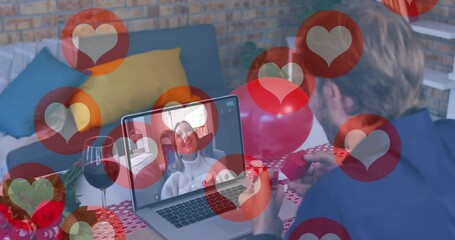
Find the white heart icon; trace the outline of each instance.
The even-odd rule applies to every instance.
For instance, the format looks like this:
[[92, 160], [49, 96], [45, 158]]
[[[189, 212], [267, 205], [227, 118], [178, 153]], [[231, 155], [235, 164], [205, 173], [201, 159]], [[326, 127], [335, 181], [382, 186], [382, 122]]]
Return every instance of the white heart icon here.
[[[78, 131], [76, 124], [72, 118], [71, 109], [76, 108], [80, 110], [83, 115], [90, 116], [90, 112], [86, 105], [81, 103], [76, 103], [72, 104], [68, 109], [60, 103], [52, 103], [46, 108], [45, 113], [45, 121], [48, 127], [61, 135], [65, 140], [68, 144], [69, 141]], [[85, 122], [81, 122], [80, 125], [84, 128], [89, 124], [90, 118], [85, 118]], [[64, 119], [64, 122], [61, 121]]]
[[[103, 236], [103, 239], [112, 240], [110, 239], [114, 240], [116, 235], [114, 227], [109, 223], [105, 221], [101, 221], [103, 222], [98, 222], [93, 226], [92, 231], [93, 236]], [[96, 237], [93, 239], [97, 239]]]
[[78, 221], [73, 224], [70, 229], [70, 234], [69, 238], [70, 240], [81, 239], [97, 239], [97, 236], [103, 236], [103, 239], [110, 239], [114, 240], [115, 238], [115, 230], [111, 224], [105, 221], [99, 222], [93, 225], [93, 229], [88, 223], [82, 221]]
[[261, 178], [259, 176], [254, 183], [252, 187], [253, 191], [254, 190], [253, 194], [249, 193], [248, 190], [240, 194], [239, 199], [239, 204], [241, 205], [254, 196], [260, 191], [262, 186], [261, 182]]
[[[70, 229], [69, 239], [72, 240], [78, 239], [82, 237], [80, 236], [85, 236], [88, 238], [93, 236], [91, 226], [87, 223], [82, 221], [78, 221], [73, 224]], [[75, 217], [71, 215], [73, 218]]]
[[[298, 64], [294, 63], [289, 63], [280, 68], [274, 63], [267, 63], [262, 65], [259, 71], [258, 76], [260, 84], [268, 91], [274, 94], [281, 103], [287, 95], [299, 87], [303, 83], [304, 79], [304, 73], [302, 69]], [[280, 84], [280, 86], [277, 86], [279, 79], [284, 79], [290, 82], [292, 84]]]
[[344, 147], [350, 154], [354, 148], [365, 138], [366, 138], [366, 134], [362, 131], [357, 129], [353, 130], [351, 130], [346, 136], [344, 144]]
[[377, 160], [388, 152], [390, 148], [390, 139], [387, 133], [382, 130], [378, 130], [372, 131], [368, 136], [362, 131], [357, 129], [351, 131], [346, 135], [345, 142], [345, 146], [349, 146], [348, 152], [365, 166], [367, 170]]
[[[139, 139], [134, 143], [131, 139], [127, 139], [129, 143], [131, 159], [131, 171], [134, 177], [142, 170], [156, 159], [158, 154], [158, 145], [154, 139], [147, 137], [143, 137]], [[121, 140], [121, 146], [125, 146], [123, 145], [125, 138], [119, 138], [116, 142], [117, 145]], [[119, 162], [127, 168], [129, 168], [127, 162], [123, 161]], [[112, 154], [115, 156], [115, 153]]]
[[300, 87], [299, 86], [289, 81], [282, 78], [270, 77], [266, 77], [268, 78], [261, 78], [260, 77], [259, 82], [263, 88], [270, 92], [282, 103], [284, 99], [285, 98], [293, 91]]
[[325, 60], [329, 67], [333, 61], [338, 57], [349, 49], [352, 44], [352, 37], [350, 31], [346, 27], [342, 26], [338, 26], [334, 28], [329, 32], [322, 26], [315, 26], [310, 29], [307, 34], [306, 42], [309, 49]]
[[281, 68], [279, 68], [279, 66], [274, 63], [265, 63], [267, 64], [263, 64], [259, 70], [258, 77], [259, 79], [264, 78], [274, 77], [286, 79], [292, 82], [298, 86], [299, 86], [303, 83], [304, 79], [304, 73], [302, 69], [299, 64], [293, 63], [289, 63], [285, 65]]
[[[175, 125], [179, 122], [183, 121], [187, 121], [193, 128], [204, 125], [207, 122], [208, 116], [206, 107], [200, 103], [191, 103], [186, 106], [174, 110], [168, 111], [163, 111], [161, 115], [163, 123], [170, 129], [174, 129]], [[164, 107], [173, 106], [183, 106], [179, 103], [175, 102], [170, 102]]]
[[339, 236], [333, 233], [328, 233], [323, 236], [324, 237], [319, 238], [315, 235], [311, 233], [307, 233], [303, 235], [298, 239], [301, 240], [341, 240]]
[[118, 39], [118, 35], [115, 27], [110, 24], [102, 24], [95, 29], [91, 25], [87, 24], [80, 24], [74, 28], [72, 35], [72, 39], [74, 46], [84, 53], [88, 55], [93, 61], [96, 64], [99, 59], [106, 53], [112, 49], [117, 45]]

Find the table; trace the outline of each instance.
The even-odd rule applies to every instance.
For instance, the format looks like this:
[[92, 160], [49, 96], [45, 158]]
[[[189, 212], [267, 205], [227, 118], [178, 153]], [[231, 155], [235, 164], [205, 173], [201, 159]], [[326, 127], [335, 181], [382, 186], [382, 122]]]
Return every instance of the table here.
[[[107, 195], [108, 209], [110, 210], [122, 221], [127, 239], [164, 239], [156, 233], [153, 229], [151, 229], [136, 216], [132, 209], [130, 190], [114, 185], [108, 189]], [[77, 192], [83, 195], [81, 199], [82, 205], [99, 206], [101, 205], [101, 196], [99, 190], [92, 187], [85, 181], [85, 178], [81, 178], [78, 183]], [[305, 150], [309, 153], [312, 153], [322, 151], [329, 152], [333, 152], [333, 148], [329, 143]], [[303, 200], [296, 194], [290, 191], [286, 191], [285, 196], [285, 200], [292, 202], [298, 206]], [[275, 170], [279, 170], [285, 159], [267, 162], [264, 164], [270, 169]], [[294, 218], [289, 218], [284, 221], [283, 225], [284, 233], [288, 230], [294, 221]], [[97, 235], [94, 239], [104, 239], [109, 237], [107, 232], [97, 231]]]

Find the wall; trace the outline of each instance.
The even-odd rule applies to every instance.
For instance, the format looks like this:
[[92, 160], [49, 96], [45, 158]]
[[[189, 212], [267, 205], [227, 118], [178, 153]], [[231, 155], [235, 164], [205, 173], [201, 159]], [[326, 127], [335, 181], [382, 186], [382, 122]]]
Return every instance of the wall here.
[[[454, 67], [455, 45], [455, 40], [449, 40], [418, 34], [419, 39], [424, 47], [426, 60], [426, 67], [432, 69], [444, 72], [452, 72]], [[453, 25], [455, 25], [455, 0], [439, 0], [439, 3], [428, 13], [421, 16], [421, 19], [425, 19]], [[436, 89], [430, 87], [426, 87], [425, 92], [429, 109], [436, 116], [441, 117], [445, 117], [447, 113], [449, 94], [450, 94], [449, 90], [444, 91]], [[450, 90], [455, 92], [455, 89]]]
[[[240, 63], [240, 48], [245, 41], [254, 40], [261, 47], [266, 48], [285, 45], [285, 37], [296, 33], [299, 23], [297, 14], [307, 1], [301, 0], [0, 0], [0, 44], [22, 41], [32, 41], [44, 38], [51, 38], [58, 37], [67, 20], [74, 14], [84, 8], [106, 8], [113, 11], [125, 21], [130, 31], [173, 27], [205, 23], [212, 23], [216, 26], [219, 51], [226, 85], [233, 88], [245, 82], [246, 70]], [[455, 40], [447, 40], [418, 34], [425, 49], [427, 67], [441, 71], [450, 72], [454, 64]], [[455, 0], [440, 0], [438, 4], [431, 12], [420, 17], [427, 19], [455, 25]], [[450, 92], [426, 87], [425, 91], [430, 109], [436, 116], [444, 116], [447, 110], [447, 100]]]
[[243, 43], [250, 40], [257, 42], [259, 46], [266, 48], [285, 45], [285, 37], [293, 34], [297, 31], [298, 23], [297, 13], [300, 0], [0, 0], [0, 44], [4, 44], [21, 41], [32, 41], [44, 38], [54, 38], [59, 36], [67, 20], [74, 14], [85, 8], [105, 8], [111, 10], [123, 19], [127, 24], [129, 31], [136, 31], [150, 29], [166, 28], [206, 23], [214, 24], [216, 28], [220, 55], [226, 85], [233, 88], [245, 82], [246, 69], [240, 67], [240, 48]]

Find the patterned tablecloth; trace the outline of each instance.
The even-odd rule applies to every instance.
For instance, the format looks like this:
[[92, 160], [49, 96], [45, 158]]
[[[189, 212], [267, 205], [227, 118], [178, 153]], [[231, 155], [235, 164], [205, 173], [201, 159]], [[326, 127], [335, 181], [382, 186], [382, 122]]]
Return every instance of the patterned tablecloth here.
[[[117, 204], [112, 205], [107, 208], [112, 211], [112, 212], [109, 218], [115, 218], [114, 214], [120, 219], [123, 224], [123, 231], [121, 224], [114, 224], [114, 229], [121, 238], [119, 239], [124, 239], [125, 235], [129, 239], [161, 239], [159, 235], [158, 235], [152, 230], [141, 220], [134, 214], [131, 201], [124, 201]], [[321, 151], [328, 152], [333, 152], [333, 147], [327, 143], [313, 148], [307, 149], [308, 154]], [[111, 231], [98, 229], [98, 231], [94, 230], [95, 235], [93, 239], [111, 239], [112, 233]], [[290, 191], [286, 191], [285, 198], [297, 204], [300, 204], [302, 200], [298, 195]], [[265, 165], [270, 169], [275, 170], [279, 170], [283, 163], [284, 159], [280, 159], [282, 160], [266, 162]], [[284, 220], [284, 231], [287, 231], [294, 221], [294, 218]]]

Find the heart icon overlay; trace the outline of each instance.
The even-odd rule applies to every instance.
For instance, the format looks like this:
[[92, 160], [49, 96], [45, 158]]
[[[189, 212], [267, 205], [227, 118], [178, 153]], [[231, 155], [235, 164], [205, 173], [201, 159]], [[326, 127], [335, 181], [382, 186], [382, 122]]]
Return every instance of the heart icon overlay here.
[[392, 172], [398, 164], [401, 158], [401, 139], [395, 127], [386, 119], [376, 115], [370, 114], [359, 114], [347, 120], [339, 129], [334, 139], [335, 153], [335, 159], [344, 173], [359, 181], [372, 182], [384, 178]]
[[[218, 192], [225, 198], [227, 199], [237, 207], [238, 207], [250, 197], [247, 197], [243, 199], [242, 199], [238, 197], [232, 197], [232, 194], [228, 191], [224, 191], [224, 185], [223, 183], [236, 179], [240, 176], [242, 175], [246, 175], [246, 172], [242, 172], [238, 174], [233, 171], [226, 168], [225, 169], [219, 170], [215, 177], [211, 174], [206, 178], [205, 182], [211, 184], [214, 182]], [[258, 181], [259, 183], [260, 185], [260, 181]], [[209, 178], [212, 177], [212, 179]]]
[[88, 55], [93, 61], [96, 64], [101, 57], [102, 56], [115, 47], [118, 41], [118, 36], [115, 27], [109, 24], [102, 24], [95, 29], [91, 25], [87, 24], [79, 24], [73, 31], [72, 39], [74, 46], [84, 53]]
[[[62, 32], [62, 49], [66, 60], [72, 67], [85, 74], [89, 74], [96, 76], [107, 74], [113, 71], [122, 64], [128, 53], [129, 45], [129, 35], [126, 25], [121, 18], [109, 10], [98, 8], [92, 8], [90, 9], [85, 9], [72, 16], [67, 22]], [[85, 70], [97, 66], [96, 71], [93, 70], [88, 72]]]
[[120, 124], [113, 129], [108, 135], [108, 136], [112, 138], [118, 147], [124, 148], [128, 149], [131, 159], [131, 169], [127, 161], [126, 151], [119, 151], [117, 161], [120, 167], [118, 176], [115, 180], [115, 184], [129, 190], [133, 187], [136, 189], [142, 189], [150, 187], [161, 180], [164, 173], [160, 167], [167, 166], [168, 164], [167, 159], [162, 150], [163, 149], [159, 139], [152, 136], [148, 136], [148, 133], [156, 132], [156, 128], [147, 122], [142, 118], [137, 118], [124, 124]]
[[[303, 71], [299, 65], [295, 63], [289, 63], [284, 66], [280, 68], [274, 63], [266, 63], [260, 68], [259, 73], [259, 80], [262, 86], [267, 90], [275, 95], [282, 104], [284, 98], [297, 88], [303, 83], [304, 79], [304, 75]], [[277, 88], [276, 84], [272, 83], [278, 79], [288, 80], [289, 82], [295, 84], [281, 84], [282, 86]]]
[[71, 240], [77, 238], [74, 236], [77, 236], [83, 239], [91, 239], [93, 235], [92, 231], [92, 227], [87, 223], [82, 221], [77, 221], [79, 222], [75, 222], [71, 227], [69, 232]]
[[[366, 168], [368, 170], [372, 164], [387, 153], [390, 148], [390, 140], [388, 136], [384, 131], [380, 130], [376, 130], [372, 132], [367, 136], [363, 131], [359, 130], [352, 130], [347, 134], [345, 142], [345, 146], [350, 144], [354, 146], [352, 150], [349, 151], [351, 155], [360, 161]], [[357, 144], [354, 143], [357, 142]]]
[[[128, 141], [128, 146], [133, 150], [131, 154], [135, 154], [135, 157], [131, 159], [131, 172], [133, 175], [133, 177], [137, 177], [139, 173], [147, 168], [147, 166], [157, 159], [158, 153], [158, 145], [155, 140], [149, 137], [143, 137], [135, 141], [130, 137], [126, 138], [120, 138], [115, 142], [120, 146], [126, 141]], [[122, 161], [116, 160], [126, 168], [128, 168], [126, 161]]]
[[100, 221], [102, 222], [98, 222], [93, 226], [92, 231], [92, 235], [95, 236], [99, 235], [103, 235], [107, 236], [107, 237], [103, 239], [110, 240], [115, 240], [115, 230], [113, 226], [109, 223], [105, 221]]
[[[186, 137], [192, 134], [192, 132], [198, 136], [199, 140], [197, 149], [202, 150], [211, 144], [218, 129], [219, 123], [219, 114], [217, 106], [208, 94], [197, 88], [190, 86], [179, 86], [170, 89], [162, 94], [157, 100], [154, 105], [154, 111], [160, 112], [160, 114], [152, 114], [150, 121], [156, 124], [156, 128], [158, 132], [162, 132], [164, 129], [169, 130], [178, 135], [182, 134], [182, 137]], [[209, 130], [203, 134], [198, 134], [193, 131], [181, 131], [180, 133], [174, 132], [176, 124], [184, 121], [188, 122], [193, 129], [204, 128]]]
[[[261, 173], [256, 181], [252, 183], [249, 177], [250, 171], [244, 171], [244, 156], [240, 154], [233, 154], [220, 159], [212, 166], [207, 175], [211, 178], [204, 181], [210, 184], [215, 184], [215, 188], [212, 187], [204, 188], [206, 200], [213, 212], [226, 220], [237, 222], [243, 222], [252, 220], [261, 214], [267, 207], [270, 201], [272, 195], [271, 184], [272, 180], [270, 174], [266, 169]], [[236, 178], [241, 185], [235, 187], [229, 186], [226, 183]]]
[[303, 68], [303, 64], [304, 58], [300, 53], [292, 49], [284, 47], [275, 47], [267, 50], [257, 56], [249, 70], [247, 82], [249, 91], [252, 98], [260, 107], [268, 112], [276, 114], [282, 114], [294, 112], [306, 106], [309, 98], [313, 92], [315, 84], [315, 78], [311, 74], [307, 74]]
[[69, 216], [65, 218], [62, 224], [59, 239], [126, 239], [126, 231], [123, 223], [117, 215], [109, 209], [101, 208], [98, 206], [83, 206], [72, 212]]
[[304, 61], [302, 67], [306, 73], [325, 78], [336, 78], [344, 75], [351, 71], [359, 62], [363, 51], [363, 36], [360, 29], [354, 20], [347, 15], [341, 12], [332, 10], [318, 12], [307, 19], [299, 28], [296, 39], [296, 47], [303, 57], [303, 59], [311, 59], [311, 61]]
[[301, 223], [294, 229], [292, 231], [288, 239], [309, 240], [350, 240], [352, 239], [348, 231], [339, 223], [331, 219], [327, 218], [314, 218], [305, 221]]
[[274, 77], [279, 78], [286, 79], [293, 83], [297, 85], [297, 87], [301, 85], [303, 83], [304, 79], [304, 73], [301, 67], [296, 63], [289, 63], [285, 65], [281, 68], [276, 64], [274, 63], [266, 63], [260, 67], [258, 76], [260, 79], [263, 78]]
[[[71, 138], [78, 132], [78, 127], [74, 121], [72, 121], [72, 116], [71, 109], [79, 108], [84, 114], [90, 116], [90, 111], [87, 106], [82, 103], [75, 103], [68, 108], [66, 108], [63, 104], [59, 103], [52, 103], [46, 108], [45, 113], [45, 122], [49, 128], [60, 134], [65, 140], [67, 144]], [[82, 123], [83, 128], [89, 124], [89, 116], [84, 123]]]
[[[7, 192], [10, 200], [16, 205], [24, 210], [31, 216], [35, 210], [38, 205], [37, 203], [46, 202], [51, 200], [54, 196], [54, 190], [52, 185], [49, 180], [43, 179], [35, 180], [31, 185], [27, 180], [23, 179], [14, 179], [10, 184]], [[34, 200], [35, 204], [30, 204], [28, 201], [24, 201], [25, 199]]]
[[439, 0], [383, 0], [382, 3], [390, 10], [394, 12], [394, 13], [404, 17], [417, 17], [430, 11], [438, 4]]
[[267, 50], [257, 56], [248, 71], [247, 86], [251, 97], [261, 109], [273, 114], [286, 114], [295, 112], [307, 106], [309, 98], [313, 92], [315, 84], [315, 79], [313, 75], [309, 74], [304, 70], [303, 65], [304, 59], [300, 52], [286, 47], [275, 47]]
[[[65, 200], [66, 194], [64, 184], [59, 175], [55, 174], [37, 179], [33, 178], [21, 178], [20, 175], [29, 175], [23, 171], [24, 168], [31, 168], [38, 172], [52, 172], [52, 169], [40, 164], [34, 163], [27, 163], [13, 168], [2, 181], [3, 189], [3, 194], [0, 198], [0, 214], [3, 218], [0, 224], [2, 229], [9, 232], [14, 235], [16, 231], [15, 232], [14, 228], [24, 229], [24, 231], [31, 230], [36, 231], [36, 234], [40, 235], [43, 231], [52, 234], [56, 233], [53, 228], [59, 224], [62, 218], [62, 214], [65, 206]], [[8, 222], [8, 226], [4, 225]]]
[[324, 235], [320, 238], [315, 235], [311, 233], [306, 233], [300, 237], [299, 240], [341, 240], [341, 238], [337, 235], [332, 233], [328, 233]]
[[172, 106], [177, 107], [181, 107], [172, 111], [164, 111], [162, 115], [162, 120], [165, 125], [170, 129], [174, 129], [177, 122], [186, 121], [188, 118], [186, 114], [188, 112], [193, 113], [191, 114], [197, 115], [197, 121], [189, 123], [196, 126], [202, 125], [206, 125], [208, 118], [208, 112], [206, 108], [203, 104], [199, 103], [189, 103], [184, 106], [179, 103], [175, 102], [169, 102], [166, 107]]
[[[101, 112], [96, 101], [88, 94], [81, 89], [65, 87], [56, 89], [46, 94], [40, 101], [35, 109], [34, 118], [34, 128], [37, 136], [41, 143], [51, 151], [61, 154], [70, 155], [82, 152], [83, 146], [85, 140], [98, 135], [100, 128], [95, 128], [91, 127], [94, 120], [101, 120]], [[77, 93], [83, 96], [79, 102], [75, 102], [70, 105], [63, 96], [72, 96]], [[75, 117], [77, 113], [78, 118]]]
[[259, 82], [263, 88], [264, 88], [271, 93], [278, 99], [280, 103], [283, 103], [283, 100], [293, 91], [299, 88], [298, 87], [298, 86], [281, 78], [260, 78]]
[[311, 51], [322, 57], [329, 67], [334, 60], [349, 49], [352, 43], [352, 37], [349, 31], [346, 27], [342, 26], [338, 26], [328, 31], [324, 27], [316, 26], [311, 28], [307, 34], [306, 42]]

